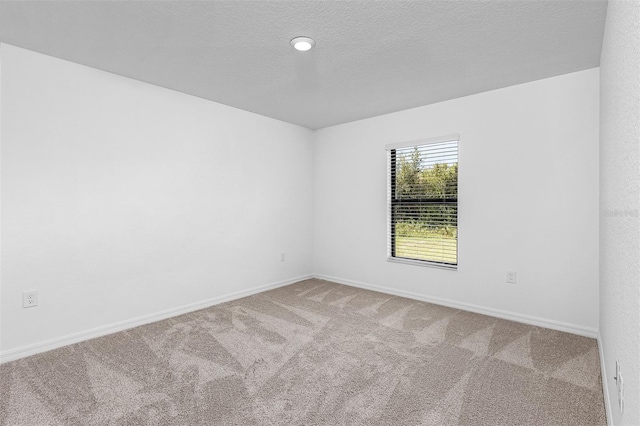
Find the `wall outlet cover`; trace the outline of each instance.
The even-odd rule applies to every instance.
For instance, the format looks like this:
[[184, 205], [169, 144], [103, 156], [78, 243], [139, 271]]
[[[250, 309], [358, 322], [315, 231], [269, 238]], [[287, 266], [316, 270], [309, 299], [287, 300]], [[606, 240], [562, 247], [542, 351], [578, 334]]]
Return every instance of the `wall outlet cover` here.
[[38, 294], [37, 290], [30, 290], [32, 291], [27, 291], [23, 292], [23, 308], [33, 307], [38, 305]]
[[618, 378], [618, 395], [620, 411], [622, 413], [624, 413], [624, 382], [621, 373], [619, 373]]

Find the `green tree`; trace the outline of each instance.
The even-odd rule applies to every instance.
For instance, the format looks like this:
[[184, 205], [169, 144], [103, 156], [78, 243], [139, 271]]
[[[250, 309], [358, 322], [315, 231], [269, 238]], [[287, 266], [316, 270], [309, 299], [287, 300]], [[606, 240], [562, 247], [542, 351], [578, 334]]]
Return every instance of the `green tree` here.
[[456, 212], [455, 207], [445, 202], [449, 200], [457, 199], [457, 164], [450, 165], [445, 163], [439, 163], [422, 171], [420, 179], [424, 197], [436, 201], [443, 201], [446, 203], [429, 205], [421, 214], [421, 218], [422, 223], [431, 224], [430, 229], [434, 230], [443, 235], [450, 236], [454, 236], [457, 228]]
[[396, 186], [397, 196], [400, 198], [409, 198], [418, 196], [423, 192], [421, 189], [421, 168], [420, 155], [416, 146], [411, 154], [404, 153], [399, 156], [400, 163], [396, 178]]
[[450, 165], [442, 163], [440, 164], [435, 164], [433, 167], [423, 170], [420, 178], [423, 195], [428, 198], [446, 199], [457, 198], [457, 164]]

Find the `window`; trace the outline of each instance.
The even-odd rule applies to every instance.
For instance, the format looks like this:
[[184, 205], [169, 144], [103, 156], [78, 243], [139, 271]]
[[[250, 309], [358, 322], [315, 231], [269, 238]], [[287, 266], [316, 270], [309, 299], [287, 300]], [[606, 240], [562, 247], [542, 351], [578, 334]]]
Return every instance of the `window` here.
[[457, 219], [458, 205], [458, 135], [430, 140], [387, 145], [388, 164], [388, 256], [389, 260], [410, 262], [456, 269], [458, 261], [457, 257], [458, 235]]

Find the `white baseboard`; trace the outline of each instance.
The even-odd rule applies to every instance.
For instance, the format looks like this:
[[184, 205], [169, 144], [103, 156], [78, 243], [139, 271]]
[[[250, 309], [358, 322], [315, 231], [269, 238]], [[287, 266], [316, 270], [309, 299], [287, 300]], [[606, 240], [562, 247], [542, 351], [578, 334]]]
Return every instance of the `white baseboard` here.
[[606, 364], [604, 356], [604, 351], [600, 333], [598, 332], [597, 338], [597, 342], [599, 351], [599, 355], [601, 367], [601, 376], [603, 391], [605, 409], [607, 421], [607, 425], [612, 426], [613, 424], [613, 420], [610, 402], [609, 396], [608, 383], [608, 377], [606, 371]]
[[477, 305], [449, 300], [391, 288], [320, 274], [313, 274], [313, 277], [341, 284], [408, 298], [426, 302], [445, 306], [509, 320], [556, 330], [592, 338], [597, 338], [598, 334], [597, 329], [553, 320], [489, 308]]
[[305, 275], [265, 285], [255, 287], [245, 290], [169, 309], [163, 311], [134, 318], [110, 324], [44, 341], [0, 352], [0, 364], [75, 343], [110, 334], [183, 314], [195, 311], [215, 305], [245, 297], [258, 293], [295, 283], [312, 277], [312, 275]]

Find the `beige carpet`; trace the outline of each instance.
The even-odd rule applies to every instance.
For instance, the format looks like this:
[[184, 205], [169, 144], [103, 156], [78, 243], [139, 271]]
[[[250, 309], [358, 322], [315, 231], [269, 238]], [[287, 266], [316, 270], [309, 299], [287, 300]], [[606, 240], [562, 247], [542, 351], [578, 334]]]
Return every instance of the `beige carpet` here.
[[596, 340], [318, 280], [310, 280], [203, 310], [37, 355], [0, 366], [0, 424], [5, 425], [476, 425], [605, 425], [605, 419]]

